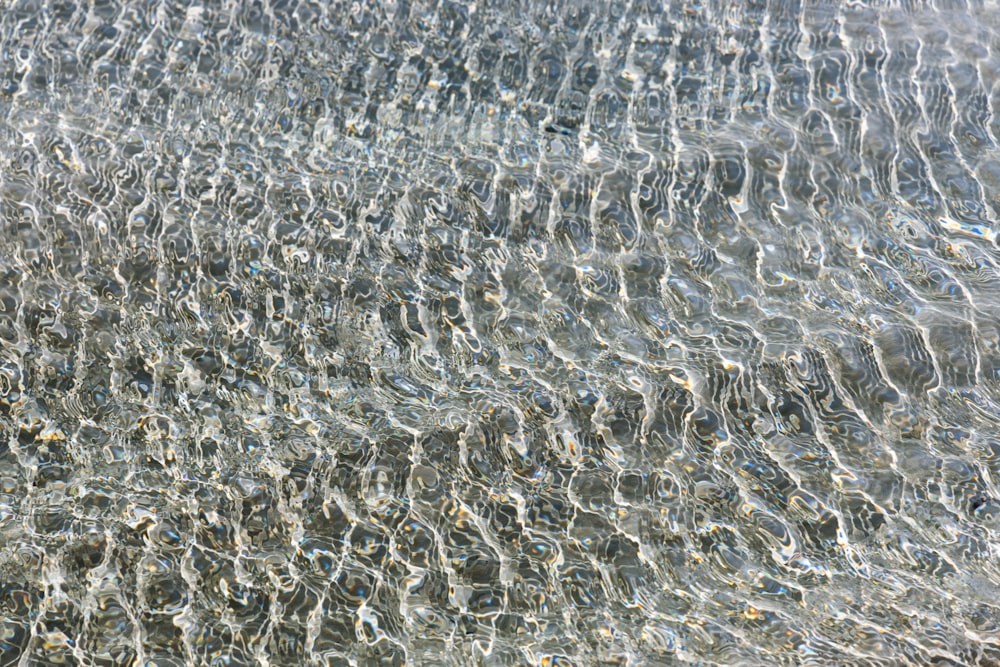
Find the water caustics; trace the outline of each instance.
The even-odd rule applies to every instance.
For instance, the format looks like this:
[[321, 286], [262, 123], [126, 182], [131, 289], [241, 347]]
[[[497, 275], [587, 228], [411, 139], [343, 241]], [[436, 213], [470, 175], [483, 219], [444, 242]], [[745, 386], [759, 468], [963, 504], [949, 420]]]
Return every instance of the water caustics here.
[[1000, 9], [994, 1], [416, 2], [2, 0], [0, 17], [0, 665], [343, 665], [1000, 664], [1000, 152]]

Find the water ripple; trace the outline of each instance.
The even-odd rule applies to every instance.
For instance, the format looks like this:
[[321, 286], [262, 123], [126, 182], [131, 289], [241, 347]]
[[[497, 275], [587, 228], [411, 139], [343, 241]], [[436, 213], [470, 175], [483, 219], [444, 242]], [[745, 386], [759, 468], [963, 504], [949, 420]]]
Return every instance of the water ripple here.
[[216, 665], [275, 664], [752, 664], [995, 664], [999, 659], [1000, 439], [1000, 302], [996, 222], [1000, 199], [995, 93], [999, 45], [993, 2], [684, 2], [519, 3], [242, 1], [210, 5], [134, 0], [85, 3], [15, 0], [0, 13], [0, 614], [0, 664]]

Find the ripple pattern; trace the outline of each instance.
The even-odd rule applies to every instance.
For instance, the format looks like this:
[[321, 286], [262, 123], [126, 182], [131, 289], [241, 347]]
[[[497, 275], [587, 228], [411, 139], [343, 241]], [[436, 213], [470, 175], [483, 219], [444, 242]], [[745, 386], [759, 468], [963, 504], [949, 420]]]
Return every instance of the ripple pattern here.
[[0, 665], [625, 665], [708, 664], [997, 665], [1000, 661], [1000, 263], [997, 222], [1000, 211], [1000, 9], [993, 0], [773, 0], [427, 1], [191, 0], [8, 0], [0, 18]]

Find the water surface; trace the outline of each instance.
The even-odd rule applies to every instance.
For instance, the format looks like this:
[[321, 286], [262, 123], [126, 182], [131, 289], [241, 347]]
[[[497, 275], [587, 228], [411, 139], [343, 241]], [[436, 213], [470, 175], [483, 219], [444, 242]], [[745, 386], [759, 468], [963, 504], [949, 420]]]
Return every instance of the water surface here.
[[316, 2], [4, 1], [0, 14], [0, 665], [346, 665], [997, 664], [1000, 660], [1000, 279], [998, 275], [1000, 11], [994, 2]]

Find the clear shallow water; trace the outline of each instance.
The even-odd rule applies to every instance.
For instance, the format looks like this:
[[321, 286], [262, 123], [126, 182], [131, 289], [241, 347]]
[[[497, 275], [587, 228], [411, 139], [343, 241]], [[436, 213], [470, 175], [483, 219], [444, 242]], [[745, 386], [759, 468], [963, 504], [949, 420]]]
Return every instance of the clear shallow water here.
[[997, 117], [1000, 11], [993, 3], [799, 3], [744, 3], [215, 3], [4, 3], [0, 18], [0, 628], [0, 665], [253, 665], [996, 664], [1000, 659], [1000, 435], [1000, 287], [995, 219], [1000, 201]]

